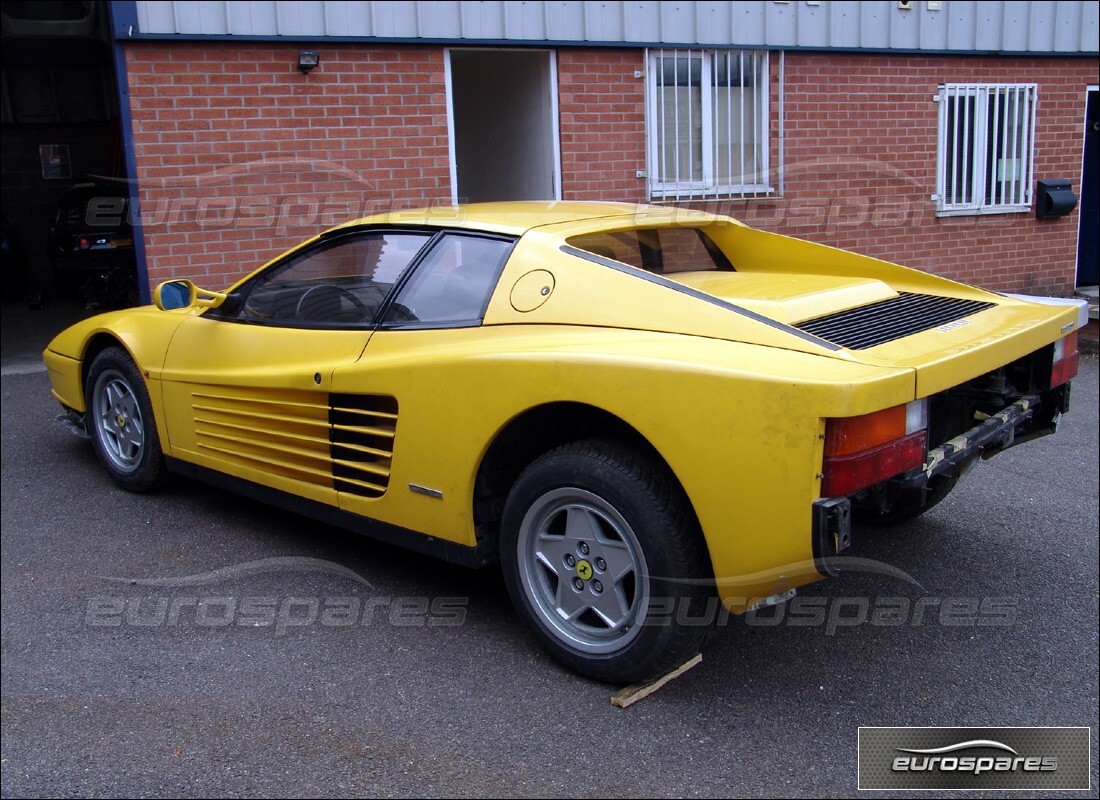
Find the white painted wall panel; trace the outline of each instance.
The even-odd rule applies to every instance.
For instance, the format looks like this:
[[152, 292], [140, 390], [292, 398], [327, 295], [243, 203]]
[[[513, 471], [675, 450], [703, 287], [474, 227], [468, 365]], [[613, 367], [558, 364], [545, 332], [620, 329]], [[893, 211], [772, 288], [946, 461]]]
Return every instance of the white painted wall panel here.
[[889, 29], [889, 39], [891, 43], [891, 47], [907, 49], [919, 49], [921, 39], [921, 30], [920, 21], [923, 14], [919, 13], [891, 13], [886, 15], [886, 23]]
[[694, 3], [683, 0], [671, 0], [659, 3], [660, 13], [660, 41], [673, 42], [693, 43], [695, 36], [695, 24]]
[[371, 10], [363, 3], [352, 0], [332, 0], [324, 4], [324, 28], [329, 36], [371, 36], [373, 29], [371, 23]]
[[943, 49], [943, 44], [946, 40], [947, 18], [942, 12], [932, 13], [920, 13], [919, 20], [919, 48], [924, 49]]
[[993, 51], [1002, 49], [1003, 43], [1003, 23], [1004, 9], [1001, 3], [977, 3], [975, 10], [976, 14], [975, 27], [975, 49]]
[[504, 4], [505, 39], [511, 41], [541, 41], [546, 40], [545, 25], [545, 20], [542, 13], [533, 13], [527, 3], [515, 3], [509, 2]]
[[815, 5], [804, 0], [724, 2], [717, 0], [373, 0], [362, 2], [327, 0], [137, 0], [138, 33], [145, 35], [235, 35], [301, 37], [315, 36], [446, 41], [542, 42], [744, 47], [1056, 53], [1097, 52], [1100, 8], [1094, 0], [943, 0], [936, 11], [924, 0], [913, 0], [910, 10], [900, 9], [896, 0], [827, 0]]
[[251, 0], [247, 2], [234, 3], [227, 6], [229, 33], [236, 35], [276, 35], [278, 32], [275, 0]]
[[1050, 3], [1037, 3], [1031, 2], [1028, 7], [1029, 22], [1028, 26], [1029, 34], [1029, 43], [1028, 50], [1035, 50], [1048, 48], [1054, 42], [1054, 6]]
[[596, 1], [594, 2], [583, 2], [583, 8], [584, 40], [596, 42], [613, 41], [623, 35], [623, 24], [621, 4]]
[[325, 35], [346, 35], [351, 26], [351, 19], [353, 15], [349, 3], [336, 1], [324, 2], [324, 21]]
[[696, 5], [694, 42], [705, 44], [721, 45], [728, 42], [732, 23], [732, 4], [727, 2], [697, 2]]
[[1076, 49], [1082, 51], [1087, 51], [1091, 49], [1095, 49], [1100, 38], [1100, 3], [1082, 3], [1082, 21], [1079, 40]]
[[538, 6], [542, 4], [545, 18], [546, 35], [549, 40], [559, 41], [563, 40], [580, 42], [585, 41], [584, 30], [583, 4], [578, 2], [568, 2], [564, 0], [557, 0], [552, 2], [536, 3], [531, 3], [533, 13]]
[[623, 2], [624, 32], [623, 39], [627, 41], [650, 42], [660, 41], [660, 20], [659, 5], [651, 2], [635, 2]]
[[[460, 3], [459, 28], [463, 38], [484, 39], [504, 39], [505, 33], [503, 2], [477, 2], [465, 1]], [[448, 34], [444, 33], [434, 38], [446, 38]]]
[[[324, 3], [316, 0], [305, 0], [301, 2], [276, 3], [276, 16], [277, 26], [280, 34], [288, 30], [300, 31], [301, 35], [314, 36], [326, 35], [325, 22]], [[180, 5], [192, 5], [189, 3], [176, 3]], [[201, 5], [216, 5], [203, 3]]]
[[197, 27], [200, 33], [208, 35], [225, 35], [229, 32], [226, 23], [227, 11], [225, 3], [212, 3], [184, 4], [176, 3], [177, 24], [182, 27]]
[[828, 41], [829, 26], [828, 22], [829, 8], [830, 4], [819, 5], [799, 4], [797, 8], [796, 21], [796, 36], [798, 41], [815, 44]]
[[1030, 3], [1014, 0], [1003, 4], [1004, 10], [1000, 35], [1005, 50], [1012, 51], [1023, 51], [1029, 48]]
[[138, 22], [139, 31], [154, 31], [172, 33], [177, 33], [174, 15], [174, 3], [169, 0], [147, 0], [147, 2], [137, 2]]
[[422, 3], [417, 5], [417, 22], [419, 35], [428, 38], [446, 38], [451, 31], [462, 30], [466, 27], [463, 23], [463, 3], [455, 1], [449, 2], [439, 2], [428, 6]]
[[732, 25], [729, 39], [730, 43], [747, 43], [753, 41], [762, 42], [766, 41], [765, 22], [764, 15], [751, 3], [734, 3], [732, 11]]
[[1082, 9], [1079, 4], [1071, 3], [1055, 3], [1054, 43], [1053, 50], [1069, 50], [1075, 48], [1078, 43], [1078, 34], [1082, 21]]
[[788, 42], [797, 42], [797, 28], [796, 21], [797, 7], [795, 3], [764, 3], [763, 13], [764, 19], [764, 35], [767, 41]]
[[[889, 41], [889, 23], [887, 15], [893, 13], [895, 9], [884, 7], [880, 4], [874, 3], [855, 10], [852, 16], [858, 25], [859, 35], [859, 46], [871, 48], [881, 46], [877, 43]], [[913, 12], [897, 10], [902, 14], [908, 14]]]
[[837, 47], [846, 48], [856, 48], [860, 46], [860, 11], [850, 3], [830, 3], [828, 7], [828, 41]]
[[975, 46], [975, 17], [978, 3], [973, 0], [952, 0], [944, 3], [944, 11], [939, 13], [947, 13], [948, 19], [946, 49], [955, 50], [973, 50]]

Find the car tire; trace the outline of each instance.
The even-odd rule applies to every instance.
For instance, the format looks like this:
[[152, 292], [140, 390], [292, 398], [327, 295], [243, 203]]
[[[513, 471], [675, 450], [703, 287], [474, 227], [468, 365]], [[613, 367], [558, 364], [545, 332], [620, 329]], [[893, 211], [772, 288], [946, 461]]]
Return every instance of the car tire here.
[[886, 527], [903, 523], [924, 514], [942, 501], [951, 493], [958, 481], [957, 475], [953, 473], [933, 478], [926, 492], [900, 498], [884, 511], [874, 503], [852, 504], [852, 518], [854, 522], [869, 526]]
[[151, 403], [145, 382], [130, 356], [118, 346], [102, 350], [93, 360], [85, 382], [86, 426], [99, 460], [113, 480], [121, 487], [134, 492], [143, 492], [162, 486], [168, 476]]
[[631, 683], [655, 678], [699, 652], [718, 610], [709, 558], [697, 520], [683, 491], [663, 463], [633, 448], [611, 441], [587, 440], [564, 445], [542, 455], [523, 471], [510, 491], [503, 512], [500, 547], [505, 584], [519, 614], [547, 651], [559, 662], [580, 674], [611, 683]]

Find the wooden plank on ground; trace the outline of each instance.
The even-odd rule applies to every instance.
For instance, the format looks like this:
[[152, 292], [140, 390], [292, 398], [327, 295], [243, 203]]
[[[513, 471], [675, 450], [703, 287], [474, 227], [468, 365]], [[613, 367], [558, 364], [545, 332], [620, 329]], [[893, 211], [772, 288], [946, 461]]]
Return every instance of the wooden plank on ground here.
[[611, 696], [611, 703], [620, 708], [624, 708], [652, 694], [669, 682], [701, 662], [702, 658], [701, 654], [696, 654], [692, 658], [661, 676], [651, 681], [630, 685]]

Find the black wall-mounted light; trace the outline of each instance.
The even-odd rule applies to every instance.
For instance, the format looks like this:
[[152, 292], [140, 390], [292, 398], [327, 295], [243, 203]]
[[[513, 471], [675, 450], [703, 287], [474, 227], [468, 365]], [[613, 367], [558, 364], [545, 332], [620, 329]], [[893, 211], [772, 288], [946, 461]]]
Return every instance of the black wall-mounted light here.
[[307, 74], [314, 68], [318, 66], [319, 62], [319, 51], [300, 51], [298, 59], [298, 68], [303, 74]]

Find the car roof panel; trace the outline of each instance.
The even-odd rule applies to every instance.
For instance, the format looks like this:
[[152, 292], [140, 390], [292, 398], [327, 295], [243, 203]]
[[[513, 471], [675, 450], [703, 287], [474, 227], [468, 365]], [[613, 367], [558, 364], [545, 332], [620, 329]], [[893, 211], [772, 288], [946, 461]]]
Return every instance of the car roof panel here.
[[419, 225], [476, 230], [519, 235], [534, 228], [551, 228], [565, 232], [578, 224], [613, 218], [636, 218], [645, 224], [665, 224], [689, 222], [686, 218], [698, 215], [698, 221], [714, 220], [713, 215], [684, 209], [620, 202], [555, 201], [516, 201], [480, 203], [457, 206], [441, 206], [394, 211], [362, 218], [339, 226], [333, 230], [380, 224], [397, 225]]

